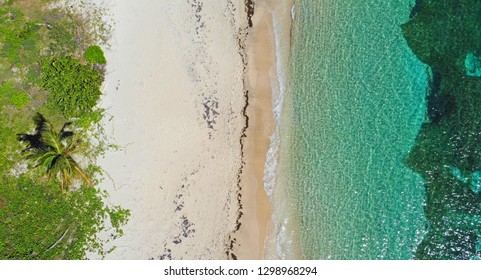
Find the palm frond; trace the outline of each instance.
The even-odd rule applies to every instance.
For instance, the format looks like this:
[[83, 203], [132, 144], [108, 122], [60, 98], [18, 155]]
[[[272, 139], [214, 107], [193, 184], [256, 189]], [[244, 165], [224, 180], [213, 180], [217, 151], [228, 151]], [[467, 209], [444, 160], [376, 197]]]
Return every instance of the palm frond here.
[[92, 184], [92, 183], [87, 175], [73, 159], [71, 160], [73, 161], [72, 164], [73, 170], [76, 177], [82, 180], [89, 186], [93, 185]]
[[58, 134], [50, 124], [49, 123], [46, 127], [46, 128], [42, 134], [42, 140], [44, 144], [45, 145], [56, 151], [57, 153], [61, 153], [62, 151], [62, 147], [63, 147], [61, 139], [59, 139]]
[[68, 144], [65, 150], [68, 155], [69, 153], [69, 155], [77, 153], [85, 149], [86, 148], [85, 146], [81, 140], [77, 140], [69, 143]]

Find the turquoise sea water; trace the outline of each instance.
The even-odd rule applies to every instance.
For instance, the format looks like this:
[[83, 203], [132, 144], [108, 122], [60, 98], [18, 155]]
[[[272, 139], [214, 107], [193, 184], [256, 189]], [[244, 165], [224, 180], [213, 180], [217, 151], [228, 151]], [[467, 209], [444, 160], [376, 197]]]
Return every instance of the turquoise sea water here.
[[404, 160], [413, 146], [426, 113], [425, 96], [427, 82], [426, 67], [414, 55], [402, 35], [400, 25], [409, 20], [412, 2], [408, 0], [324, 0], [310, 1], [302, 0], [296, 2], [296, 18], [294, 23], [290, 73], [283, 114], [290, 126], [281, 130], [280, 176], [288, 191], [289, 200], [293, 201], [292, 210], [299, 228], [296, 233], [300, 241], [300, 252], [303, 258], [314, 259], [408, 259], [412, 258], [426, 231], [426, 221], [423, 211], [425, 196], [422, 178], [404, 164]]

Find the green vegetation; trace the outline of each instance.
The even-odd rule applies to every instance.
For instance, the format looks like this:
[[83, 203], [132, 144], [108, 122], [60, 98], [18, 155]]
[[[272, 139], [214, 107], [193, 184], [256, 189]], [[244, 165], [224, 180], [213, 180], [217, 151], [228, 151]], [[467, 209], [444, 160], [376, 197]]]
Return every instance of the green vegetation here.
[[477, 188], [476, 174], [481, 170], [481, 89], [481, 78], [467, 75], [474, 69], [466, 69], [466, 56], [481, 54], [481, 6], [477, 0], [416, 0], [416, 10], [412, 14], [412, 20], [402, 26], [404, 36], [408, 44], [419, 59], [430, 66], [431, 76], [426, 98], [427, 108], [426, 121], [421, 128], [415, 145], [406, 159], [406, 164], [424, 178], [426, 192], [425, 214], [428, 222], [428, 233], [417, 249], [416, 259], [472, 259], [481, 257], [481, 194]]
[[60, 131], [56, 131], [53, 127], [41, 114], [37, 113], [34, 118], [35, 130], [33, 134], [18, 134], [18, 139], [22, 142], [27, 143], [27, 148], [23, 151], [26, 155], [25, 158], [33, 163], [33, 168], [40, 168], [50, 181], [59, 178], [62, 192], [68, 191], [74, 179], [82, 179], [87, 185], [92, 185], [87, 175], [72, 156], [77, 153], [83, 148], [82, 143], [79, 139], [73, 140], [74, 132], [67, 128], [73, 124], [71, 122], [65, 123], [62, 127]]
[[2, 59], [7, 59], [11, 64], [19, 66], [24, 65], [28, 65], [34, 62], [31, 59], [39, 50], [37, 42], [40, 26], [30, 21], [27, 21], [19, 9], [11, 8], [12, 9], [4, 8], [0, 8], [0, 39], [2, 42], [2, 47], [1, 51]]
[[[88, 46], [104, 43], [108, 35], [101, 33], [106, 30], [104, 24], [80, 14], [70, 7], [48, 8], [55, 0], [15, 0], [0, 2], [0, 112], [0, 197], [0, 259], [85, 259], [88, 251], [104, 256], [103, 241], [97, 238], [97, 233], [107, 225], [113, 238], [122, 234], [121, 227], [127, 222], [130, 212], [117, 206], [109, 206], [104, 203], [108, 194], [100, 191], [95, 187], [102, 178], [102, 169], [94, 164], [96, 157], [112, 145], [106, 142], [99, 123], [103, 115], [103, 110], [94, 109], [101, 93], [100, 89], [104, 73], [85, 60], [84, 54]], [[82, 170], [72, 156], [86, 166]], [[75, 186], [70, 192], [63, 193], [70, 185]], [[36, 128], [32, 123], [31, 118], [40, 112], [35, 118]], [[72, 184], [78, 177], [83, 184]], [[98, 15], [98, 11], [93, 11], [89, 15]], [[28, 145], [20, 144], [19, 139]]]
[[84, 55], [85, 59], [91, 63], [97, 64], [101, 64], [102, 65], [107, 63], [106, 59], [102, 50], [99, 46], [94, 45], [89, 47], [88, 47]]
[[57, 107], [66, 117], [79, 116], [83, 114], [91, 112], [100, 97], [101, 93], [100, 87], [103, 81], [102, 75], [100, 71], [91, 67], [90, 65], [82, 65], [79, 60], [71, 57], [56, 57], [56, 58], [44, 60], [41, 66], [42, 71], [40, 84], [44, 89], [48, 91], [48, 99], [52, 106]]
[[103, 229], [105, 219], [110, 218], [116, 230], [115, 235], [121, 234], [120, 227], [126, 222], [129, 212], [116, 208], [106, 206], [103, 200], [107, 195], [91, 187], [82, 187], [78, 190], [70, 192], [66, 195], [62, 195], [56, 183], [46, 183], [40, 184], [22, 176], [13, 181], [3, 182], [0, 186], [0, 259], [86, 259], [86, 250], [97, 253], [101, 256], [105, 255], [101, 241], [95, 235], [98, 231]]
[[18, 90], [13, 87], [11, 81], [9, 81], [0, 86], [0, 95], [1, 95], [9, 99], [13, 106], [14, 105], [17, 109], [21, 109], [29, 103], [30, 99], [26, 93]]

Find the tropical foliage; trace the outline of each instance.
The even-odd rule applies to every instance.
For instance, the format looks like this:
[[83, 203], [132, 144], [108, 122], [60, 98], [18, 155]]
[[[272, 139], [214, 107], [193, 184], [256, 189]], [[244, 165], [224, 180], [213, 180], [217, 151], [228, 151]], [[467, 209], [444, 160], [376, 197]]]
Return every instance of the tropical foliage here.
[[104, 201], [106, 194], [93, 187], [84, 187], [63, 196], [55, 183], [41, 184], [22, 175], [16, 180], [0, 183], [0, 259], [87, 259], [86, 251], [90, 251], [102, 256], [106, 254], [101, 240], [95, 234], [104, 228], [104, 220], [110, 219], [113, 229], [112, 233], [113, 237], [121, 235], [121, 227], [127, 222], [129, 211], [106, 205]]
[[[93, 164], [96, 157], [110, 147], [99, 124], [104, 112], [94, 107], [100, 95], [100, 88], [104, 73], [95, 69], [84, 56], [87, 47], [104, 41], [109, 36], [101, 33], [106, 28], [91, 28], [106, 26], [97, 20], [100, 11], [94, 10], [87, 14], [81, 14], [69, 5], [54, 5], [59, 0], [0, 0], [0, 171], [0, 259], [87, 259], [87, 252], [93, 252], [103, 256], [111, 250], [104, 250], [104, 240], [99, 240], [97, 233], [107, 227], [111, 239], [123, 234], [121, 228], [127, 221], [130, 212], [117, 206], [110, 206], [105, 203], [108, 194], [100, 191], [94, 186], [103, 178], [101, 168]], [[48, 122], [37, 116], [36, 121], [44, 123], [32, 130], [31, 116], [40, 111], [47, 118]], [[81, 188], [62, 194], [77, 177], [82, 184]], [[81, 159], [84, 169], [80, 169], [74, 158]], [[26, 166], [25, 156], [29, 158], [30, 170]], [[88, 180], [84, 179], [79, 170], [84, 174], [89, 174]], [[19, 136], [26, 145], [22, 147], [18, 140]], [[73, 120], [72, 124], [64, 125], [66, 120]], [[29, 132], [18, 136], [17, 132]], [[26, 148], [24, 153], [18, 152]]]
[[56, 131], [50, 123], [38, 112], [33, 119], [36, 127], [33, 134], [18, 134], [18, 139], [22, 142], [27, 143], [27, 147], [22, 151], [26, 154], [26, 158], [32, 163], [34, 168], [40, 168], [50, 181], [57, 178], [60, 180], [62, 193], [68, 190], [74, 179], [82, 179], [86, 184], [91, 185], [88, 175], [83, 171], [73, 157], [73, 155], [82, 149], [82, 144], [80, 140], [74, 140], [74, 132], [68, 129], [72, 122], [65, 123], [59, 131]]
[[89, 47], [88, 47], [84, 55], [85, 59], [91, 63], [97, 64], [101, 64], [102, 65], [107, 63], [106, 59], [102, 50], [99, 46], [94, 45]]

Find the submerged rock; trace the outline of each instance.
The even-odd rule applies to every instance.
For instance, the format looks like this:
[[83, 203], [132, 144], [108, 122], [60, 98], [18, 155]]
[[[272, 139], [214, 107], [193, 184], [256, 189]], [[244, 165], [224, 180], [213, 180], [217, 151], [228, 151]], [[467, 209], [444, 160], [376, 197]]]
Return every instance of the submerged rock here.
[[469, 186], [471, 190], [477, 194], [481, 192], [481, 171], [475, 171], [470, 175], [472, 176], [465, 176], [461, 170], [459, 168], [455, 167], [450, 167], [450, 173], [458, 180], [464, 183], [468, 183], [468, 180], [470, 184]]
[[464, 183], [466, 183], [468, 179], [465, 177], [460, 169], [456, 167], [450, 167], [451, 174], [458, 180]]
[[445, 115], [451, 113], [454, 109], [454, 103], [451, 96], [445, 95], [431, 95], [427, 97], [427, 109], [428, 117], [431, 122], [436, 123]]
[[423, 4], [423, 0], [416, 0], [414, 5], [411, 10], [409, 18], [410, 16], [411, 20], [413, 18], [422, 10]]
[[466, 73], [468, 76], [477, 77], [481, 77], [481, 58], [477, 56], [472, 52], [469, 52], [466, 56], [465, 61]]
[[481, 192], [481, 173], [480, 171], [476, 171], [472, 173], [470, 185], [471, 190], [477, 194]]

